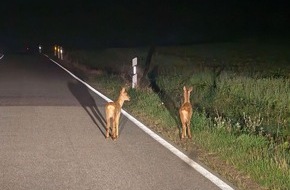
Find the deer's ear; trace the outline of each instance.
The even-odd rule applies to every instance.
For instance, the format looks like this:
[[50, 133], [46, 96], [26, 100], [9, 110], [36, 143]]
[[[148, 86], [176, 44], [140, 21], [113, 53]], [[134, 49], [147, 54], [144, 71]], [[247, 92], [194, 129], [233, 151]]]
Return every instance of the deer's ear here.
[[189, 86], [188, 91], [192, 91], [193, 89], [193, 87], [190, 87]]
[[125, 88], [123, 87], [122, 86], [121, 93], [124, 93], [125, 92]]
[[186, 91], [186, 86], [185, 87], [184, 85], [183, 90]]

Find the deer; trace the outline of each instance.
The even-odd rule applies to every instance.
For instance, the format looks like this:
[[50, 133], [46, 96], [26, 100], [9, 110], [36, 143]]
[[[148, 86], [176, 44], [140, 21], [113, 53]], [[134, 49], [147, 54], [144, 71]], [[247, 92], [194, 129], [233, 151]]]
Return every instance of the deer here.
[[119, 121], [122, 107], [125, 101], [130, 101], [130, 98], [124, 87], [123, 87], [120, 92], [120, 94], [117, 100], [113, 102], [108, 102], [105, 107], [106, 119], [107, 124], [106, 125], [106, 138], [108, 138], [109, 137], [110, 127], [112, 132], [111, 135], [112, 139], [115, 140], [118, 138], [119, 134], [118, 127], [119, 129]]
[[191, 138], [190, 123], [192, 115], [192, 106], [190, 102], [190, 94], [193, 89], [192, 87], [186, 88], [186, 86], [184, 86], [183, 89], [184, 95], [184, 99], [183, 103], [180, 108], [179, 111], [180, 119], [182, 124], [182, 128], [181, 139], [183, 139], [187, 136], [186, 133], [188, 133], [188, 138]]

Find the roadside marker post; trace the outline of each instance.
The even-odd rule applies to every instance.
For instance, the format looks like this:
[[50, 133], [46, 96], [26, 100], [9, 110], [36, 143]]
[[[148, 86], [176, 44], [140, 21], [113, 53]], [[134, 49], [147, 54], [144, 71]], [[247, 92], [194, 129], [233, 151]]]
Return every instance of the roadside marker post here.
[[63, 60], [63, 49], [64, 48], [60, 47], [60, 59]]
[[133, 73], [132, 80], [132, 87], [133, 89], [137, 87], [137, 57], [136, 57], [133, 59], [132, 60]]

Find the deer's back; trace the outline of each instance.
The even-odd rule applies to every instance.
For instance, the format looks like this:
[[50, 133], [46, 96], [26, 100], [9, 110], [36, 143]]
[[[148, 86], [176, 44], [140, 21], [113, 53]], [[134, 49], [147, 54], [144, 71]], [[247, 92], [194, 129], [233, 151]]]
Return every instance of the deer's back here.
[[121, 107], [118, 103], [114, 102], [109, 102], [108, 104], [107, 102], [105, 109], [106, 107], [106, 111], [107, 117], [113, 117], [117, 114], [120, 113]]
[[181, 106], [179, 111], [181, 112], [185, 112], [183, 111], [191, 113], [192, 111], [192, 106], [190, 102], [185, 102], [185, 104], [184, 102], [182, 106]]

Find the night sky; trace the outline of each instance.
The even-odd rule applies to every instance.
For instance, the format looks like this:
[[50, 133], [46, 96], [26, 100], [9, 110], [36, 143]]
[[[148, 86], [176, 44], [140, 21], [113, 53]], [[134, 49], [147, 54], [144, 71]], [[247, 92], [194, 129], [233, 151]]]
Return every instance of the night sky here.
[[193, 0], [183, 1], [184, 0], [169, 1], [135, 0], [129, 1], [123, 0], [113, 1], [109, 0], [101, 1], [58, 1], [52, 0], [48, 1], [34, 0], [9, 0], [11, 1], [2, 0], [0, 4], [0, 46], [6, 45], [28, 43], [37, 43], [50, 44], [59, 43], [69, 46], [89, 47], [110, 46], [128, 46], [158, 44], [187, 44], [199, 42], [229, 41], [242, 38], [285, 38], [289, 35], [290, 13], [287, 1], [274, 0], [276, 1], [256, 0], [231, 0], [227, 1], [219, 0], [201, 0], [197, 1]]

